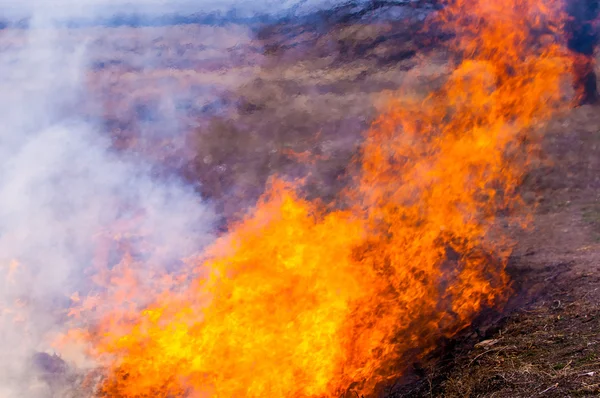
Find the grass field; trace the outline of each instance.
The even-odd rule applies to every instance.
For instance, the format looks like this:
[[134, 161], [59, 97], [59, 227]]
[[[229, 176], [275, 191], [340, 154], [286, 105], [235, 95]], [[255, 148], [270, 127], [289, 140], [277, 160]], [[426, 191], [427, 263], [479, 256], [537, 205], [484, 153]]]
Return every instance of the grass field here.
[[[366, 20], [318, 27], [307, 25], [245, 26], [198, 26], [87, 28], [60, 31], [62, 41], [69, 47], [87, 41], [87, 85], [92, 101], [79, 103], [80, 111], [106, 131], [116, 148], [146, 158], [164, 175], [178, 174], [197, 186], [198, 192], [213, 204], [225, 221], [238, 219], [256, 200], [270, 177], [277, 175], [290, 179], [306, 178], [304, 194], [329, 201], [348, 183], [347, 163], [354, 156], [371, 121], [398, 90], [422, 97], [441, 83], [448, 72], [447, 54], [429, 34], [414, 33], [418, 25], [406, 21]], [[541, 130], [546, 163], [533, 170], [522, 189], [524, 198], [535, 206], [533, 229], [512, 235], [518, 242], [510, 267], [516, 293], [502, 314], [492, 317], [485, 315], [471, 328], [422, 361], [389, 390], [388, 397], [591, 397], [600, 395], [600, 173], [600, 114], [597, 108], [586, 106], [558, 116]], [[19, 48], [24, 32], [5, 30], [0, 33], [0, 49]], [[62, 396], [76, 396], [82, 392], [66, 393]]]

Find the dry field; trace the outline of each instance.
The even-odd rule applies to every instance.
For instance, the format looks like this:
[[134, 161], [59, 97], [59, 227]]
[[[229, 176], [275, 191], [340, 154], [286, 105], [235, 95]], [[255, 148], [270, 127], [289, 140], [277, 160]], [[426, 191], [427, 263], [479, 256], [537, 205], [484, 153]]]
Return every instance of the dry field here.
[[[213, 202], [225, 221], [237, 218], [258, 198], [270, 176], [279, 175], [293, 179], [306, 177], [305, 194], [327, 201], [347, 183], [347, 163], [353, 157], [370, 122], [399, 89], [420, 97], [442, 82], [447, 71], [446, 54], [430, 34], [415, 33], [416, 21], [375, 19], [341, 23], [268, 26], [184, 26], [133, 28], [126, 27], [73, 29], [63, 31], [65, 46], [87, 42], [88, 85], [93, 101], [79, 104], [90, 119], [95, 120], [113, 139], [115, 148], [151, 159], [161, 174], [179, 173], [195, 185], [204, 197]], [[533, 230], [515, 233], [518, 244], [510, 267], [516, 294], [501, 316], [485, 314], [472, 329], [444, 345], [389, 391], [389, 397], [591, 397], [600, 395], [600, 113], [596, 107], [583, 107], [556, 117], [543, 131], [545, 159], [552, 162], [533, 171], [523, 187], [525, 200], [537, 205]], [[21, 32], [1, 32], [0, 49], [19, 45]]]
[[445, 72], [443, 52], [431, 49], [431, 35], [414, 35], [416, 22], [412, 20], [384, 21], [348, 23], [322, 28], [316, 25], [246, 26], [231, 25], [222, 27], [192, 25], [138, 28], [123, 27], [68, 30], [63, 33], [74, 42], [87, 40], [89, 60], [88, 85], [93, 100], [85, 111], [91, 119], [98, 120], [113, 138], [117, 149], [132, 149], [166, 167], [166, 172], [177, 171], [194, 183], [205, 197], [214, 200], [220, 212], [227, 218], [236, 217], [256, 200], [269, 176], [276, 174], [294, 178], [310, 175], [306, 183], [309, 194], [326, 199], [343, 186], [344, 168], [360, 143], [362, 134], [388, 97], [401, 87], [414, 87], [415, 95], [423, 95]]

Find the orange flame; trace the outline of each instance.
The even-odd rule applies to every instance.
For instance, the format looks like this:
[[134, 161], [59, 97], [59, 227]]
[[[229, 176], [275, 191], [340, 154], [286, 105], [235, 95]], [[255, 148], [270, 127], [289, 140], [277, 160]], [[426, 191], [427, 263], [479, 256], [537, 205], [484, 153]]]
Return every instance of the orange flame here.
[[[175, 277], [163, 286], [182, 284], [177, 289], [163, 288], [150, 305], [110, 311], [80, 336], [90, 342], [92, 355], [106, 362], [109, 373], [98, 391], [100, 397], [321, 397], [338, 396], [349, 390], [366, 395], [376, 392], [378, 385], [401, 374], [408, 362], [432, 350], [441, 336], [451, 336], [469, 324], [484, 306], [502, 305], [510, 284], [503, 269], [511, 248], [498, 226], [495, 215], [501, 210], [512, 210], [520, 204], [516, 190], [529, 159], [521, 144], [530, 128], [552, 115], [561, 106], [560, 85], [567, 66], [559, 46], [551, 41], [540, 42], [532, 32], [560, 21], [559, 14], [543, 0], [464, 0], [452, 2], [439, 18], [456, 32], [455, 49], [461, 59], [443, 88], [422, 102], [397, 100], [371, 127], [361, 154], [361, 171], [355, 188], [344, 194], [348, 210], [326, 212], [319, 204], [300, 199], [292, 186], [276, 180], [251, 214], [205, 252], [194, 271], [198, 278], [190, 283]], [[127, 294], [116, 296], [121, 303], [134, 300], [136, 283], [127, 283]], [[134, 279], [135, 272], [122, 266], [123, 280]]]

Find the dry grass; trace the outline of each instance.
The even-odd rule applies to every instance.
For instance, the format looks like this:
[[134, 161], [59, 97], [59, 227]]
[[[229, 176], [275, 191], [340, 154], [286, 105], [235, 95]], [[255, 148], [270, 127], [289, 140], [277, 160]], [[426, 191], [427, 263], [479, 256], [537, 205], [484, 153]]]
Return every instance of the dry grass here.
[[[199, 184], [200, 193], [215, 202], [226, 219], [237, 218], [258, 198], [270, 176], [279, 175], [291, 179], [306, 177], [305, 193], [328, 201], [346, 184], [347, 167], [372, 119], [399, 88], [418, 97], [435, 88], [447, 73], [446, 53], [430, 48], [408, 25], [384, 23], [346, 25], [325, 31], [303, 26], [272, 26], [255, 33], [244, 27], [196, 27], [87, 29], [64, 33], [66, 42], [73, 43], [85, 36], [93, 38], [88, 82], [92, 94], [103, 106], [84, 108], [90, 117], [103, 121], [119, 149], [133, 150]], [[529, 178], [523, 194], [533, 203], [538, 203], [534, 232], [515, 235], [518, 242], [511, 271], [523, 294], [517, 295], [503, 318], [485, 318], [472, 330], [441, 347], [434, 357], [415, 365], [414, 373], [399, 382], [389, 397], [535, 397], [598, 396], [600, 392], [600, 261], [600, 133], [600, 112], [587, 106], [556, 119], [547, 129], [544, 139], [544, 152], [553, 165], [538, 168]], [[21, 45], [22, 38], [6, 35], [0, 37], [1, 48]]]
[[[61, 39], [67, 46], [87, 41], [89, 58], [88, 85], [93, 102], [80, 104], [80, 112], [93, 120], [99, 120], [111, 134], [116, 148], [133, 151], [169, 172], [182, 173], [199, 188], [204, 197], [215, 202], [226, 219], [236, 218], [257, 199], [269, 178], [275, 175], [290, 179], [307, 176], [306, 191], [308, 195], [329, 200], [344, 184], [345, 167], [355, 153], [364, 132], [390, 96], [401, 87], [423, 93], [446, 72], [444, 54], [436, 51], [418, 57], [412, 56], [425, 46], [423, 37], [414, 34], [414, 26], [396, 22], [345, 24], [327, 29], [309, 25], [288, 25], [254, 28], [231, 25], [226, 27], [188, 26], [133, 28], [93, 28], [61, 31]], [[21, 45], [24, 37], [10, 34], [0, 37], [0, 45]]]
[[532, 230], [514, 234], [517, 246], [509, 269], [517, 292], [501, 318], [486, 314], [469, 330], [417, 366], [422, 369], [389, 397], [493, 397], [497, 398], [560, 397], [595, 397], [600, 395], [600, 248], [598, 241], [600, 184], [600, 117], [596, 107], [585, 107], [570, 111], [556, 118], [542, 131], [544, 160], [532, 174], [523, 187], [525, 197], [538, 204]]
[[[436, 392], [436, 396], [453, 397], [510, 397], [553, 396], [557, 397], [576, 396], [596, 396], [600, 391], [600, 337], [598, 333], [600, 325], [600, 307], [597, 303], [598, 294], [592, 289], [587, 297], [577, 297], [575, 292], [560, 287], [532, 306], [514, 313], [504, 327], [492, 339], [493, 345], [479, 347], [456, 359], [453, 369]], [[600, 280], [597, 275], [581, 274], [573, 280], [582, 283], [597, 284]]]

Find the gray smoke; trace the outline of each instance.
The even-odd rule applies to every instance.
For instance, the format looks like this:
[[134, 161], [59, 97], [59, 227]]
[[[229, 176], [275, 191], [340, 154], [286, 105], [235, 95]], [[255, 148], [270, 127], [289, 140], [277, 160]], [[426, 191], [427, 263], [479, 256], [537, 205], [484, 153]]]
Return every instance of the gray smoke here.
[[62, 329], [70, 296], [76, 293], [85, 296], [90, 285], [86, 277], [98, 249], [98, 237], [130, 222], [135, 233], [143, 233], [143, 247], [135, 247], [137, 241], [129, 242], [132, 251], [139, 251], [152, 260], [147, 267], [177, 266], [179, 260], [199, 251], [209, 240], [214, 216], [191, 189], [176, 179], [159, 179], [152, 174], [152, 166], [127, 155], [110, 150], [110, 137], [97, 125], [84, 119], [82, 111], [89, 101], [85, 87], [86, 41], [68, 40], [69, 32], [53, 27], [54, 13], [37, 13], [29, 31], [2, 31], [0, 58], [0, 248], [0, 398], [35, 397], [51, 396], [47, 386], [40, 390], [36, 387], [31, 374], [31, 357], [36, 352], [51, 352], [51, 337]]
[[[0, 398], [30, 398], [61, 397], [32, 367], [32, 360], [47, 371], [65, 372], [60, 362], [52, 357], [52, 337], [65, 330], [65, 319], [72, 295], [87, 296], [97, 287], [90, 280], [102, 240], [115, 232], [136, 234], [137, 238], [128, 240], [128, 250], [136, 254], [145, 266], [142, 272], [180, 267], [182, 259], [199, 252], [212, 239], [213, 213], [200, 199], [193, 189], [174, 177], [156, 177], [153, 165], [132, 154], [111, 149], [111, 139], [101, 124], [88, 120], [89, 110], [100, 106], [86, 90], [86, 75], [95, 38], [60, 27], [55, 23], [69, 18], [103, 16], [123, 11], [149, 14], [225, 11], [233, 8], [250, 13], [275, 13], [293, 8], [297, 12], [307, 12], [345, 2], [324, 0], [266, 0], [253, 2], [237, 0], [204, 1], [114, 0], [0, 0], [0, 11], [3, 17], [33, 16], [28, 29], [4, 29], [0, 33]], [[166, 90], [162, 99], [167, 105], [178, 92]], [[177, 120], [172, 120], [165, 129], [177, 135]], [[152, 64], [152, 54], [142, 62]], [[222, 46], [234, 48], [239, 41]], [[239, 37], [246, 37], [243, 28]]]
[[[255, 1], [239, 0], [102, 0], [0, 0], [0, 9], [5, 17], [22, 16], [28, 14], [40, 12], [50, 12], [57, 17], [74, 17], [105, 16], [114, 13], [142, 13], [149, 16], [153, 16], [168, 13], [178, 13], [183, 14], [200, 13], [227, 12], [234, 9], [239, 13], [248, 16], [256, 14], [274, 14], [292, 11], [296, 14], [302, 14], [332, 7], [349, 2], [348, 0], [259, 0]], [[354, 4], [367, 3], [371, 0], [352, 0]]]

